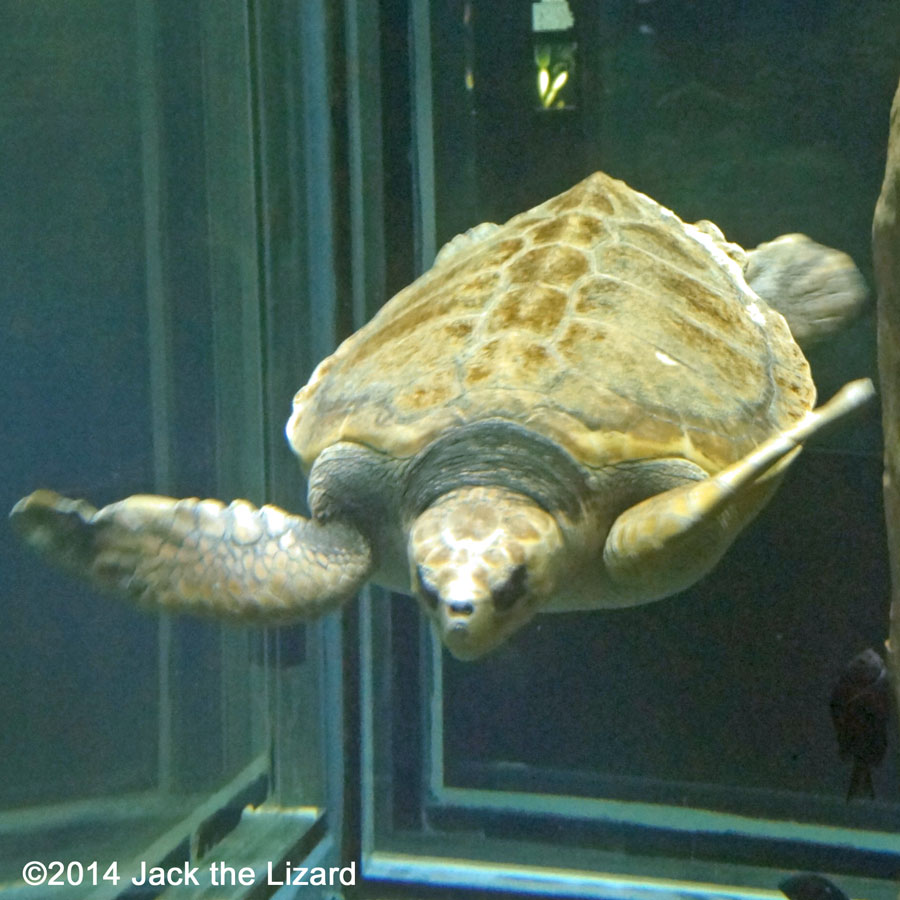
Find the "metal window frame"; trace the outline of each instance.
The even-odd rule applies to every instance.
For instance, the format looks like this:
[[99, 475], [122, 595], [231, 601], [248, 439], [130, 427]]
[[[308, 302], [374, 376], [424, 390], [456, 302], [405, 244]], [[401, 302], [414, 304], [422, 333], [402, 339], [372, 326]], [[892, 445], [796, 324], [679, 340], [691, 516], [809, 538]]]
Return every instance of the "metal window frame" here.
[[[282, 424], [289, 399], [270, 363], [280, 354], [298, 353], [307, 369], [333, 348], [336, 339], [337, 299], [335, 272], [334, 171], [328, 71], [334, 65], [327, 36], [329, 25], [325, 0], [281, 3], [278, 13], [290, 19], [298, 43], [293, 100], [294, 169], [290, 174], [302, 224], [297, 275], [308, 303], [300, 328], [290, 328], [297, 311], [286, 307], [279, 293], [280, 260], [274, 254], [260, 206], [267, 202], [271, 171], [262, 141], [267, 140], [262, 37], [265, 16], [274, 11], [256, 0], [204, 8], [205, 62], [208, 132], [215, 137], [207, 159], [210, 184], [211, 219], [217, 385], [221, 413], [237, 395], [236, 420], [219, 419], [220, 435], [232, 454], [221, 461], [220, 485], [233, 483], [262, 497], [279, 488], [272, 444], [283, 439]], [[232, 864], [258, 867], [266, 860], [330, 867], [338, 865], [343, 805], [341, 620], [335, 615], [309, 626], [306, 637], [318, 683], [319, 750], [323, 779], [323, 805], [317, 808], [280, 806], [269, 801], [255, 811], [247, 811], [226, 839]], [[273, 895], [279, 898], [333, 896], [331, 888], [284, 885]], [[220, 896], [242, 897], [258, 889], [259, 882]], [[236, 168], [245, 174], [237, 191], [230, 175]], [[235, 445], [234, 434], [245, 428], [251, 433]], [[236, 47], [241, 47], [242, 59], [234, 60]], [[210, 855], [226, 851], [225, 842]], [[300, 478], [287, 476], [295, 488]]]

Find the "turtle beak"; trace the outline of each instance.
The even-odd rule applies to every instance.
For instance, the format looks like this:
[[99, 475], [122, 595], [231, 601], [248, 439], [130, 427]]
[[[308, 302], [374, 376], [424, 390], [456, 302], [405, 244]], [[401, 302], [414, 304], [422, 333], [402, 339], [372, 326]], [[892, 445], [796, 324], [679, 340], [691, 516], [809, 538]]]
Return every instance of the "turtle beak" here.
[[442, 631], [441, 635], [443, 643], [454, 657], [462, 661], [471, 661], [483, 656], [495, 647], [500, 641], [494, 641], [485, 645], [477, 641], [467, 627], [461, 624], [456, 624], [448, 629]]
[[532, 614], [522, 615], [522, 610], [498, 609], [497, 598], [491, 594], [488, 587], [469, 577], [445, 579], [440, 592], [434, 585], [435, 579], [420, 566], [414, 572], [414, 585], [423, 610], [434, 621], [442, 641], [454, 657], [463, 660], [471, 660], [481, 657], [498, 646], [530, 618]]
[[481, 599], [463, 600], [442, 600], [437, 611], [437, 623], [442, 641], [454, 657], [463, 660], [471, 660], [481, 657], [499, 645], [507, 637], [507, 632], [488, 606], [490, 600]]
[[413, 580], [421, 606], [428, 616], [434, 621], [442, 641], [455, 657], [462, 659], [472, 659], [487, 651], [493, 644], [487, 645], [481, 650], [482, 641], [477, 640], [476, 634], [484, 630], [473, 626], [480, 617], [476, 616], [478, 600], [459, 597], [449, 599], [442, 596], [420, 567], [416, 567]]

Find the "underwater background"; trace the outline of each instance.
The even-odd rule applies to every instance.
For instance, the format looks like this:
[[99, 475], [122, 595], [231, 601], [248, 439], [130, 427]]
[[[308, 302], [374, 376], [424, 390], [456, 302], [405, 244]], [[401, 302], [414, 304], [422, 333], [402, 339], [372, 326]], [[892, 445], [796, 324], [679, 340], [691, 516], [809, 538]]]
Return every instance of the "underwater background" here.
[[[322, 121], [336, 133], [326, 169], [292, 118], [304, 91], [290, 83], [301, 53], [284, 50], [284, 69], [263, 67], [266, 46], [287, 47], [294, 35], [277, 27], [293, 4], [224, 4], [256, 23], [247, 60], [210, 59], [219, 34], [202, 2], [0, 1], [5, 46], [0, 62], [0, 420], [4, 437], [0, 506], [42, 486], [103, 504], [135, 492], [269, 499], [302, 511], [303, 483], [281, 434], [293, 392], [359, 317], [347, 273], [351, 241], [343, 69], [336, 61], [324, 74], [332, 104]], [[636, 609], [540, 618], [490, 658], [471, 664], [430, 656], [416, 606], [401, 598], [380, 601], [392, 638], [382, 723], [390, 732], [391, 828], [418, 829], [429, 748], [422, 723], [423, 669], [441, 668], [439, 711], [445, 787], [647, 802], [896, 834], [900, 820], [900, 733], [895, 709], [889, 713], [887, 754], [872, 772], [874, 796], [847, 802], [851, 763], [840, 758], [828, 703], [848, 661], [867, 647], [881, 651], [887, 631], [890, 586], [881, 498], [882, 441], [877, 403], [805, 448], [773, 500], [708, 578], [680, 596]], [[883, 175], [890, 102], [900, 74], [900, 5], [894, 0], [587, 0], [570, 2], [573, 27], [537, 33], [526, 1], [429, 3], [434, 208], [429, 230], [421, 225], [416, 92], [411, 3], [384, 1], [377, 6], [381, 127], [369, 135], [383, 159], [381, 300], [412, 281], [431, 250], [480, 221], [503, 221], [601, 168], [692, 221], [709, 218], [745, 248], [795, 230], [849, 253], [872, 286], [870, 219]], [[4, 594], [0, 660], [0, 896], [37, 845], [138, 851], [215, 790], [288, 736], [317, 760], [284, 763], [277, 780], [286, 803], [324, 804], [320, 732], [298, 725], [327, 706], [316, 685], [302, 705], [317, 639], [303, 628], [266, 636], [181, 620], [172, 626], [108, 600], [40, 564], [5, 527], [0, 530], [0, 583]], [[852, 328], [808, 354], [822, 400], [848, 380], [877, 373], [872, 303]], [[794, 869], [789, 850], [684, 846], [631, 833], [609, 839], [617, 849]], [[334, 192], [329, 246], [305, 233], [299, 202], [327, 183]], [[878, 854], [805, 856], [849, 876], [899, 877]], [[462, 817], [452, 823], [517, 840], [554, 839], [545, 821], [486, 824]], [[349, 718], [357, 713], [354, 611], [344, 631]], [[250, 150], [229, 138], [230, 123], [251, 107], [257, 132]], [[334, 276], [329, 290], [309, 291], [309, 273], [319, 252]], [[329, 34], [342, 34], [348, 14], [326, 3]], [[318, 50], [340, 63], [346, 39], [334, 37]], [[219, 88], [227, 99], [215, 116], [204, 103]], [[245, 316], [258, 294], [263, 313]]]
[[[803, 452], [775, 499], [706, 579], [674, 600], [600, 615], [545, 617], [493, 657], [471, 666], [450, 661], [445, 697], [451, 760], [459, 762], [459, 779], [485, 779], [484, 764], [523, 764], [602, 771], [625, 797], [658, 781], [723, 786], [729, 803], [779, 806], [778, 792], [798, 792], [790, 804], [845, 794], [848, 774], [837, 761], [828, 703], [834, 682], [849, 659], [869, 645], [880, 649], [886, 633], [889, 587], [881, 504], [881, 438], [876, 405]], [[686, 221], [709, 218], [747, 249], [786, 231], [800, 231], [851, 254], [871, 284], [870, 233], [872, 211], [883, 175], [888, 110], [900, 62], [893, 44], [900, 20], [893, 4], [791, 3], [584, 3], [576, 55], [581, 71], [563, 107], [534, 111], [535, 97], [526, 90], [533, 36], [517, 26], [516, 5], [479, 6], [466, 52], [479, 81], [467, 99], [449, 76], [436, 79], [437, 184], [445, 186], [441, 240], [478, 218], [500, 221], [599, 167], [672, 208]], [[872, 308], [851, 330], [808, 354], [822, 400], [849, 378], [876, 373]], [[897, 798], [896, 752], [880, 770], [885, 798]], [[438, 54], [436, 71], [460, 65]]]

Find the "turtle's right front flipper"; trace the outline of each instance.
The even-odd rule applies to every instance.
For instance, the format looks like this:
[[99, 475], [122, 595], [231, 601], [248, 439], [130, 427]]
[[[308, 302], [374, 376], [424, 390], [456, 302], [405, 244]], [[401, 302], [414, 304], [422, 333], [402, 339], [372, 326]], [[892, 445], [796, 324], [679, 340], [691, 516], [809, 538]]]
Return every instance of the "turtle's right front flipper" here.
[[340, 523], [322, 523], [289, 514], [273, 506], [255, 507], [241, 499], [227, 506], [216, 500], [178, 499], [140, 494], [97, 510], [83, 500], [72, 500], [42, 489], [17, 502], [9, 515], [13, 526], [26, 543], [59, 567], [87, 579], [97, 587], [125, 596], [144, 607], [268, 625], [318, 617], [348, 600], [366, 580], [372, 566], [369, 546], [357, 531]]

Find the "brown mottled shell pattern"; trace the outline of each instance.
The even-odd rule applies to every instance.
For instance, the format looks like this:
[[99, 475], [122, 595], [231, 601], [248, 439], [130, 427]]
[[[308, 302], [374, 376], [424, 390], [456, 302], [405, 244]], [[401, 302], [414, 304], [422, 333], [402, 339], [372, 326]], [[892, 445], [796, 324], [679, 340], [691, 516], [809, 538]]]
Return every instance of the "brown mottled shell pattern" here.
[[377, 315], [319, 366], [307, 386], [297, 393], [287, 435], [307, 469], [325, 447], [342, 440], [358, 442], [396, 457], [410, 457], [451, 427], [498, 416], [523, 425], [558, 443], [582, 463], [594, 467], [635, 459], [677, 455], [713, 472], [736, 460], [773, 433], [799, 419], [816, 401], [808, 365], [782, 317], [752, 292], [716, 230], [685, 224], [673, 213], [622, 183], [599, 172], [558, 196], [494, 228], [482, 226], [469, 239], [457, 238], [429, 271], [387, 303]]

